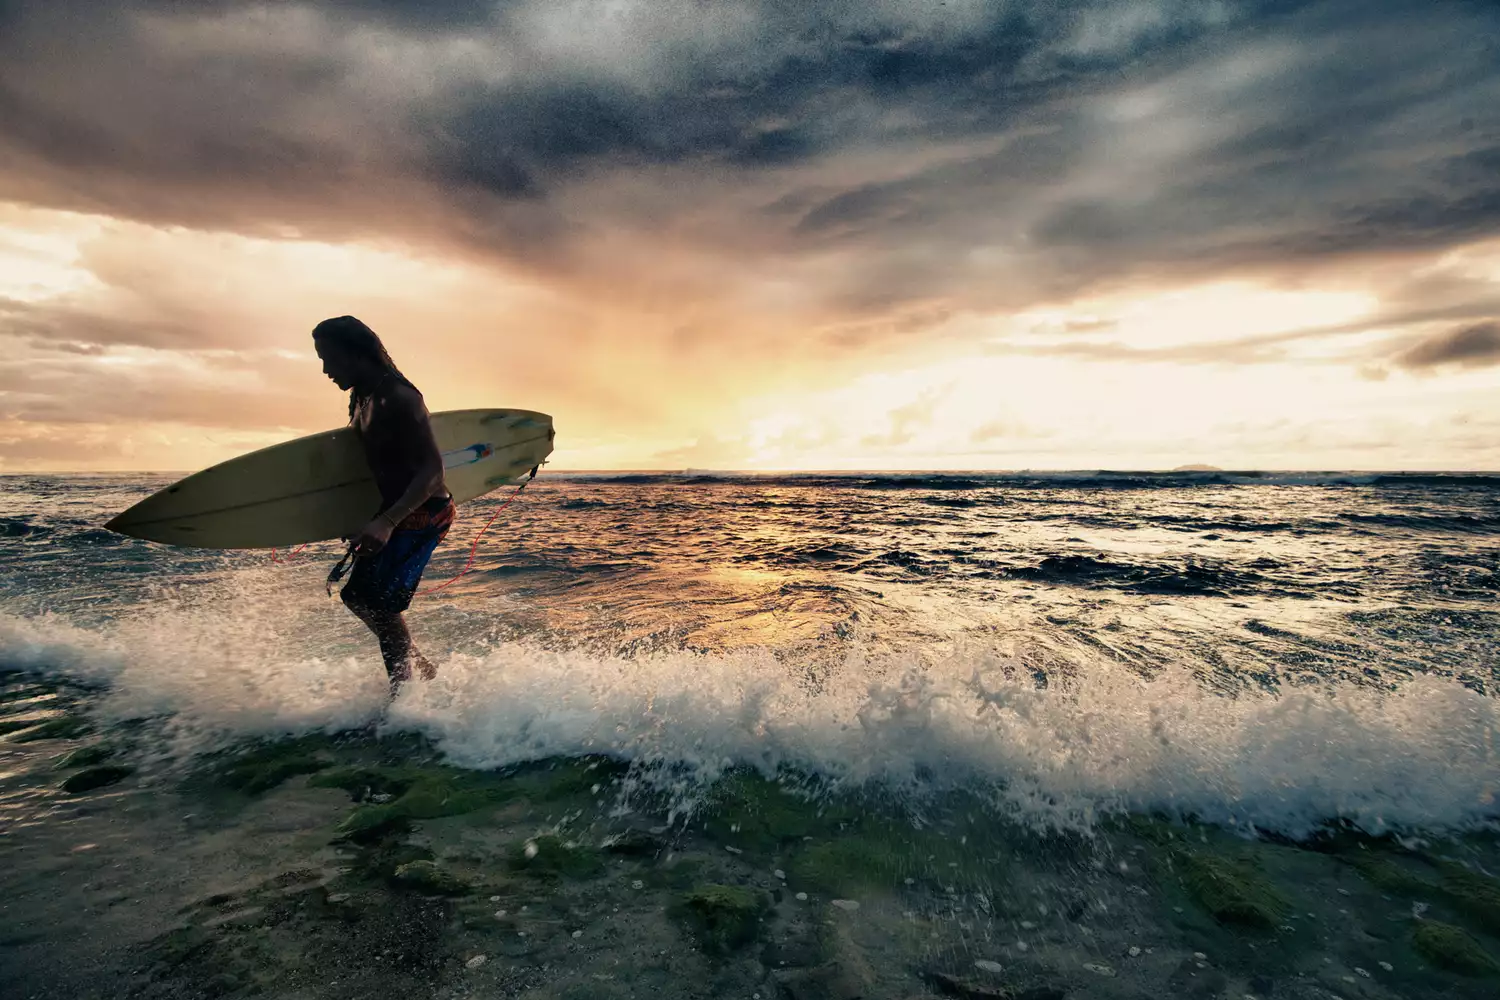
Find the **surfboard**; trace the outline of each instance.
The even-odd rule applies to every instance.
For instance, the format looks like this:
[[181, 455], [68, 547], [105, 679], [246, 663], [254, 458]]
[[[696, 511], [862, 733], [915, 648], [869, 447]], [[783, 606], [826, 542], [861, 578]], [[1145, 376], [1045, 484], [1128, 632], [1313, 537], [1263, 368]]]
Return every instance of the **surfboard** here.
[[[381, 508], [381, 499], [355, 430], [347, 427], [288, 441], [238, 457], [193, 474], [153, 494], [111, 519], [104, 527], [123, 535], [176, 545], [223, 549], [280, 547], [354, 536]], [[505, 485], [520, 482], [552, 453], [554, 433], [551, 416], [528, 410], [472, 409], [435, 412], [429, 418], [444, 461], [445, 484], [458, 504]]]

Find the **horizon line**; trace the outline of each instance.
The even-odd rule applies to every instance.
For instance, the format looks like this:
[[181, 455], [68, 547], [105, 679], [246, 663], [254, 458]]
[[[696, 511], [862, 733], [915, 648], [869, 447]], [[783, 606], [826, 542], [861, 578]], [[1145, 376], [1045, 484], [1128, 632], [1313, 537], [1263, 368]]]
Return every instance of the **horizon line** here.
[[[1395, 475], [1427, 475], [1500, 476], [1500, 469], [1341, 469], [1327, 468], [1211, 467], [1141, 468], [1091, 466], [1055, 467], [936, 469], [909, 468], [895, 469], [837, 469], [815, 468], [754, 469], [662, 468], [588, 468], [541, 470], [537, 477], [561, 475], [672, 475], [747, 476], [808, 475], [845, 476], [876, 475], [914, 475], [937, 476], [1046, 474], [1071, 473], [1146, 474], [1160, 475], [1181, 474], [1218, 474], [1233, 475], [1260, 474]], [[192, 475], [203, 470], [119, 469], [97, 470], [0, 470], [0, 476], [171, 475]]]

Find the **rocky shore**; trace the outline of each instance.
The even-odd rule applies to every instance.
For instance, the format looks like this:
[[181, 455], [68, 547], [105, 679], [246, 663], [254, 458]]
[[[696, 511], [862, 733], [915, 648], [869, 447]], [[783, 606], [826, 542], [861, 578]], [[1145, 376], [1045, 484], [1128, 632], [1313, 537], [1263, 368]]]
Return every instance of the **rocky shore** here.
[[625, 762], [602, 757], [543, 760], [497, 772], [456, 769], [419, 737], [365, 731], [248, 742], [186, 761], [149, 756], [127, 728], [100, 733], [56, 698], [37, 703], [13, 675], [0, 728], [5, 827], [0, 837], [0, 993], [8, 997], [422, 997], [856, 1000], [860, 998], [1264, 998], [1375, 1000], [1495, 997], [1500, 977], [1500, 836], [1372, 837], [1335, 826], [1300, 844], [1159, 816], [1102, 819], [1089, 834], [1036, 832], [998, 818], [982, 796], [899, 802], [870, 789], [830, 790], [808, 774], [731, 769], [689, 794]]

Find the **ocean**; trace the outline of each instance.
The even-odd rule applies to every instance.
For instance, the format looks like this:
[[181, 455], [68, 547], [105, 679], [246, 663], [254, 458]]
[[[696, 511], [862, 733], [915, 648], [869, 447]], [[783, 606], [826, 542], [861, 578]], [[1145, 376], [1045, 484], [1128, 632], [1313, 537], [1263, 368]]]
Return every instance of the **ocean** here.
[[[406, 989], [433, 996], [620, 997], [1216, 996], [1493, 997], [1500, 964], [1500, 477], [1476, 474], [1082, 473], [933, 474], [541, 474], [479, 539], [468, 574], [414, 600], [407, 621], [438, 678], [409, 684], [390, 707], [376, 643], [322, 585], [339, 543], [290, 552], [188, 550], [123, 538], [98, 526], [176, 475], [10, 475], [0, 484], [0, 996], [361, 996]], [[423, 579], [432, 589], [459, 574], [503, 490], [466, 506]]]

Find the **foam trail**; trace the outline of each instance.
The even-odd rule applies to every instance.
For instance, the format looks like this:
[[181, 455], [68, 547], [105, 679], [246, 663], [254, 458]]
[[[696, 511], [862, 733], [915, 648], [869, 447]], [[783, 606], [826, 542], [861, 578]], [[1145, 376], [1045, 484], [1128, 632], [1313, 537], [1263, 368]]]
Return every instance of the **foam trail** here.
[[[1036, 827], [1087, 829], [1103, 811], [1167, 809], [1217, 822], [1303, 835], [1336, 816], [1370, 829], [1460, 829], [1491, 821], [1500, 813], [1500, 701], [1438, 676], [1417, 676], [1391, 691], [1336, 683], [1227, 697], [1207, 690], [1183, 667], [1148, 680], [1110, 661], [1091, 662], [1043, 689], [997, 650], [966, 646], [873, 658], [853, 647], [816, 686], [792, 663], [761, 649], [721, 655], [678, 652], [622, 657], [507, 642], [478, 655], [449, 655], [435, 683], [410, 685], [389, 712], [390, 726], [426, 732], [458, 765], [491, 767], [550, 756], [604, 752], [660, 769], [684, 799], [730, 764], [802, 768], [836, 785], [875, 784], [906, 795], [960, 788], [988, 795], [1000, 811]], [[110, 718], [171, 715], [183, 749], [200, 749], [231, 737], [342, 728], [367, 723], [379, 710], [385, 684], [370, 655], [306, 656], [295, 635], [270, 633], [253, 614], [239, 630], [212, 613], [182, 607], [169, 614], [86, 630], [54, 617], [0, 616], [0, 663], [107, 686], [99, 711]]]
[[85, 629], [50, 615], [26, 618], [0, 614], [0, 664], [108, 688], [97, 709], [104, 718], [116, 720], [172, 715], [179, 738], [198, 746], [228, 736], [263, 735], [346, 728], [364, 724], [378, 714], [386, 687], [378, 671], [356, 657], [308, 657], [289, 652], [285, 636], [266, 631], [251, 617], [238, 628], [216, 616], [179, 613]]
[[1170, 809], [1217, 822], [1305, 835], [1334, 816], [1367, 828], [1463, 828], [1496, 817], [1500, 777], [1500, 702], [1445, 679], [1421, 675], [1393, 691], [1338, 685], [1226, 697], [1206, 691], [1184, 668], [1147, 680], [1106, 660], [1091, 664], [1074, 679], [1040, 689], [994, 653], [963, 649], [928, 664], [852, 657], [835, 681], [816, 693], [795, 682], [776, 658], [760, 653], [720, 656], [666, 655], [622, 661], [508, 645], [482, 658], [455, 658], [435, 685], [414, 689], [399, 703], [392, 721], [430, 733], [456, 761], [480, 768], [556, 754], [606, 752], [637, 760], [684, 762], [711, 776], [729, 762], [799, 766], [838, 782], [877, 782], [911, 792], [984, 787], [1003, 811], [1038, 827], [1087, 828], [1102, 810]]

